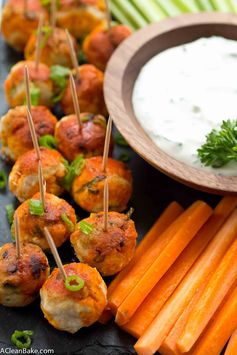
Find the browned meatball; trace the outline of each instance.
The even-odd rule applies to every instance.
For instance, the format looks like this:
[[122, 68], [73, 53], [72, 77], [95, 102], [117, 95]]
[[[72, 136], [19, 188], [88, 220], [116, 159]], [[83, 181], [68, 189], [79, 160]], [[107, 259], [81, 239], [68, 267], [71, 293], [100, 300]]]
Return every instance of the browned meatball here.
[[[49, 66], [55, 65], [59, 65], [71, 68], [72, 66], [69, 47], [68, 45], [66, 33], [64, 29], [55, 27], [53, 31], [51, 27], [43, 27], [43, 30], [41, 46], [40, 62], [48, 65]], [[37, 34], [33, 33], [30, 37], [25, 48], [24, 54], [26, 60], [35, 60], [35, 51], [37, 38]], [[78, 49], [76, 40], [71, 35], [72, 42], [76, 53], [77, 53]]]
[[28, 243], [26, 244], [21, 244], [21, 252], [19, 260], [17, 257], [16, 247], [14, 243], [7, 243], [0, 248], [0, 304], [10, 307], [22, 307], [27, 305], [34, 301], [38, 295], [40, 289], [46, 280], [49, 274], [49, 267], [47, 258], [41, 249], [41, 248], [36, 245]]
[[2, 16], [2, 33], [6, 41], [10, 46], [19, 51], [23, 51], [28, 39], [33, 32], [37, 28], [40, 16], [44, 16], [46, 22], [48, 18], [48, 14], [45, 8], [41, 6], [41, 0], [27, 0], [28, 5], [27, 8], [28, 10], [26, 15], [24, 12], [24, 0], [8, 0], [5, 4], [3, 9]]
[[[11, 171], [9, 177], [9, 187], [11, 192], [22, 202], [30, 198], [37, 192], [39, 192], [38, 171], [38, 161], [36, 153], [34, 149], [25, 153], [18, 158]], [[63, 194], [64, 190], [61, 184], [63, 179], [67, 173], [67, 167], [65, 166], [64, 159], [60, 153], [55, 150], [48, 149], [43, 147], [40, 148], [41, 154], [42, 165], [43, 171], [43, 175], [46, 182], [47, 192], [57, 195]]]
[[[88, 64], [84, 64], [79, 67], [79, 80], [75, 80], [76, 88], [81, 112], [90, 112], [90, 113], [106, 115], [107, 111], [104, 100], [103, 89], [103, 85], [104, 77], [103, 73], [94, 66]], [[65, 114], [69, 114], [74, 113], [74, 107], [71, 92], [70, 84], [69, 81], [60, 103]], [[73, 70], [73, 74], [75, 75], [75, 70]]]
[[131, 31], [128, 26], [122, 25], [114, 25], [109, 32], [106, 24], [102, 24], [96, 28], [86, 37], [83, 46], [83, 51], [87, 59], [90, 63], [94, 65], [101, 70], [104, 71], [109, 60], [111, 56], [115, 50], [125, 39], [131, 35]]
[[[11, 109], [1, 118], [0, 123], [0, 138], [2, 146], [2, 153], [3, 157], [7, 160], [16, 161], [17, 158], [26, 152], [32, 149], [33, 145], [28, 123], [27, 119], [26, 106], [19, 106]], [[55, 116], [44, 106], [32, 106], [32, 116], [36, 132], [38, 138], [45, 135], [54, 135], [54, 131], [57, 120]]]
[[53, 83], [50, 77], [50, 68], [46, 65], [42, 63], [39, 63], [38, 70], [35, 66], [35, 61], [20, 61], [12, 67], [10, 72], [7, 77], [4, 84], [5, 95], [9, 105], [12, 107], [23, 105], [25, 103], [26, 93], [24, 78], [24, 69], [26, 65], [27, 65], [31, 82], [30, 85], [30, 90], [34, 93], [35, 101], [37, 98], [37, 105], [43, 105], [49, 107], [53, 107]]
[[[108, 229], [104, 231], [104, 213], [102, 212], [95, 214], [91, 214], [89, 217], [78, 223], [77, 227], [71, 236], [70, 240], [77, 256], [80, 261], [88, 264], [93, 267], [96, 267], [99, 272], [104, 276], [114, 275], [123, 269], [130, 261], [133, 257], [136, 244], [137, 233], [133, 222], [127, 215], [116, 212], [109, 212], [108, 217]], [[88, 229], [84, 230], [82, 226], [86, 223], [92, 231], [88, 233]]]
[[[16, 209], [15, 214], [20, 222], [20, 240], [23, 242], [27, 242], [36, 244], [44, 250], [49, 248], [47, 241], [44, 236], [43, 228], [47, 227], [52, 236], [56, 247], [60, 247], [65, 241], [69, 239], [71, 233], [74, 231], [74, 227], [76, 223], [76, 217], [74, 209], [64, 200], [57, 197], [57, 196], [47, 193], [45, 196], [45, 213], [41, 216], [31, 214], [29, 206], [29, 200], [24, 202]], [[40, 194], [38, 193], [32, 197], [32, 200], [40, 200]], [[12, 228], [12, 233], [14, 236], [14, 222]]]
[[105, 19], [105, 5], [104, 0], [60, 0], [60, 2], [57, 13], [57, 23], [59, 27], [67, 28], [72, 35], [77, 38], [82, 38], [93, 30], [99, 23]]
[[[80, 132], [76, 115], [65, 116], [57, 123], [55, 131], [55, 137], [58, 144], [58, 148], [66, 159], [72, 162], [78, 155], [82, 154], [86, 158], [103, 154], [104, 144], [106, 132], [106, 121], [104, 116], [87, 113], [81, 113], [82, 128]], [[112, 154], [112, 142], [110, 152]]]
[[40, 291], [41, 301], [41, 308], [45, 317], [51, 325], [57, 329], [69, 332], [70, 333], [74, 333], [83, 327], [88, 327], [97, 321], [105, 308], [107, 301], [107, 288], [102, 278], [96, 269], [82, 263], [72, 263], [64, 266], [67, 276], [75, 275], [80, 277], [84, 282], [84, 287], [80, 290], [75, 292], [69, 291], [66, 287], [62, 276], [59, 270], [55, 269], [43, 286]]
[[104, 182], [107, 175], [108, 179], [109, 191], [109, 209], [119, 212], [125, 210], [132, 193], [132, 177], [131, 172], [124, 163], [113, 159], [109, 158], [107, 162], [107, 170], [106, 174], [102, 172], [102, 157], [93, 157], [85, 160], [85, 163], [80, 175], [75, 178], [72, 185], [72, 195], [76, 203], [89, 212], [97, 212], [103, 210], [103, 204]]

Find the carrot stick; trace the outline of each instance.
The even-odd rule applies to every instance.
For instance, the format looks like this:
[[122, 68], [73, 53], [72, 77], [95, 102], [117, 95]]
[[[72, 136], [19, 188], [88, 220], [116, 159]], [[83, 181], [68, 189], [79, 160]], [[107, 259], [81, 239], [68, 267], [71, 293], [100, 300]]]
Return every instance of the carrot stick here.
[[106, 324], [111, 320], [113, 315], [112, 314], [110, 310], [105, 309], [99, 319], [98, 322], [102, 324]]
[[195, 294], [192, 299], [179, 318], [164, 341], [159, 349], [160, 354], [173, 355], [180, 355], [181, 353], [178, 348], [177, 346], [177, 342], [184, 329], [189, 316], [194, 306], [200, 297], [204, 289], [205, 285], [203, 285]]
[[134, 256], [132, 260], [114, 279], [109, 285], [107, 294], [109, 299], [116, 288], [122, 282], [124, 278], [132, 268], [135, 263], [142, 257], [149, 248], [159, 237], [179, 215], [183, 212], [183, 208], [175, 200], [167, 207], [148, 232], [139, 244], [136, 249]]
[[130, 321], [121, 327], [129, 333], [138, 338], [143, 334], [145, 330], [153, 320], [191, 267], [210, 241], [214, 236], [226, 220], [230, 214], [237, 205], [237, 198], [235, 197], [228, 196], [221, 199], [221, 200], [216, 207], [213, 214], [207, 222], [201, 229], [180, 256], [154, 288], [136, 312]]
[[136, 352], [141, 355], [147, 355], [155, 353], [160, 347], [165, 338], [169, 333], [172, 327], [191, 300], [196, 291], [206, 280], [209, 274], [213, 273], [226, 251], [235, 239], [237, 232], [237, 210], [234, 210], [228, 219], [213, 239], [185, 277], [153, 321], [135, 345]]
[[[230, 337], [237, 327], [237, 287], [235, 287], [230, 293], [216, 313], [213, 319], [209, 324], [205, 331], [188, 355], [213, 355], [220, 354], [226, 343]], [[236, 351], [234, 354], [236, 355]]]
[[178, 227], [182, 224], [194, 207], [192, 205], [188, 210], [184, 211], [157, 239], [151, 246], [136, 262], [131, 269], [108, 298], [108, 305], [111, 310], [115, 314], [118, 308], [124, 300], [134, 287], [139, 281], [146, 271], [161, 252], [165, 246], [169, 243]]
[[222, 302], [237, 279], [237, 237], [226, 253], [217, 269], [206, 284], [204, 292], [194, 307], [188, 319], [183, 332], [177, 343], [178, 347], [181, 352], [188, 352], [193, 346]]
[[207, 220], [212, 213], [212, 209], [203, 201], [198, 201], [193, 204], [194, 207], [192, 211], [183, 222], [181, 226], [175, 231], [173, 237], [143, 276], [118, 309], [115, 321], [120, 325], [126, 324], [128, 322], [156, 284], [162, 277], [182, 252], [196, 234]]
[[228, 343], [228, 345], [224, 355], [236, 355], [237, 353], [237, 328], [236, 328], [231, 337]]

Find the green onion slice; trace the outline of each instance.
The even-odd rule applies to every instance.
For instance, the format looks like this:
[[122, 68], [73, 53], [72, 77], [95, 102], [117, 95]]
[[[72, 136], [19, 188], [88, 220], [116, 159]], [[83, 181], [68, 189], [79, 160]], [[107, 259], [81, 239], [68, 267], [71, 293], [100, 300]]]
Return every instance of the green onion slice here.
[[84, 287], [85, 283], [85, 281], [77, 275], [69, 275], [65, 280], [65, 286], [67, 289], [68, 290], [74, 292], [79, 291]]
[[35, 84], [31, 83], [30, 88], [30, 94], [31, 102], [32, 106], [37, 106], [39, 105], [40, 95], [41, 95], [40, 88], [38, 88]]
[[33, 335], [33, 331], [27, 330], [22, 331], [16, 330], [15, 330], [13, 334], [11, 336], [11, 340], [14, 345], [16, 345], [17, 348], [22, 349], [29, 349], [32, 342], [31, 337]]
[[93, 225], [92, 225], [85, 221], [80, 221], [79, 224], [79, 228], [84, 234], [88, 235], [92, 232], [94, 228]]
[[51, 66], [50, 73], [50, 78], [53, 82], [55, 87], [55, 94], [53, 98], [53, 102], [56, 103], [60, 101], [63, 95], [68, 82], [68, 80], [70, 73], [70, 69], [59, 65], [53, 65], [55, 66]]
[[0, 189], [2, 189], [6, 187], [7, 181], [7, 177], [4, 171], [0, 170]]
[[115, 140], [116, 144], [117, 144], [121, 146], [129, 146], [127, 142], [122, 135], [118, 132], [115, 136]]
[[57, 141], [54, 136], [50, 135], [46, 135], [42, 136], [38, 139], [39, 145], [45, 147], [49, 149], [57, 149]]
[[125, 163], [130, 161], [130, 158], [128, 154], [124, 152], [125, 153], [121, 153], [119, 157], [119, 160]]
[[74, 225], [72, 221], [70, 220], [66, 214], [67, 213], [62, 213], [61, 216], [62, 221], [66, 223], [68, 226], [71, 233], [74, 231]]
[[63, 187], [68, 191], [70, 191], [72, 183], [75, 177], [80, 175], [85, 165], [85, 160], [82, 155], [79, 155], [70, 165], [68, 168], [68, 170], [67, 174], [64, 178], [62, 182]]
[[6, 210], [7, 218], [10, 225], [13, 223], [14, 209], [13, 205], [12, 204], [8, 204], [7, 206], [6, 204], [6, 208], [5, 206]]
[[28, 202], [30, 214], [33, 215], [41, 216], [44, 215], [44, 209], [41, 201], [40, 200], [30, 199]]
[[53, 30], [51, 26], [46, 26], [46, 25], [42, 27], [43, 38], [42, 39], [40, 45], [41, 49], [44, 48], [53, 32]]
[[93, 119], [93, 123], [101, 126], [106, 129], [107, 124], [105, 118], [103, 116], [99, 115], [98, 115]]

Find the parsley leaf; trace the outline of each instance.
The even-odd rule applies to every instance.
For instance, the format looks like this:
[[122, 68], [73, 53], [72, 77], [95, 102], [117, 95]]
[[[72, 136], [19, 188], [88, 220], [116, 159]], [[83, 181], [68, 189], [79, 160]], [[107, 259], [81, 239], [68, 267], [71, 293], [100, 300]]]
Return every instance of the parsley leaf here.
[[211, 166], [214, 168], [219, 168], [225, 165], [232, 160], [237, 161], [237, 120], [226, 120], [228, 121], [223, 121], [221, 125], [220, 130], [214, 129], [206, 136], [206, 141], [198, 150], [198, 155], [202, 163], [206, 166]]

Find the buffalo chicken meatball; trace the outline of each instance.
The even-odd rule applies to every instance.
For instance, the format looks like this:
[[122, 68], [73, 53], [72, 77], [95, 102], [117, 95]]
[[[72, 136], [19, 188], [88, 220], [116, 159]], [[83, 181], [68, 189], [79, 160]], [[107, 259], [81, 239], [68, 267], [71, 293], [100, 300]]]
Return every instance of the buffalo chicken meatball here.
[[60, 27], [67, 28], [72, 35], [77, 38], [83, 38], [89, 33], [99, 24], [105, 19], [105, 5], [104, 0], [60, 0], [60, 1], [56, 16], [58, 26]]
[[101, 70], [104, 71], [109, 60], [111, 56], [115, 50], [125, 39], [131, 35], [131, 31], [128, 26], [122, 25], [116, 25], [111, 27], [110, 32], [107, 28], [107, 24], [102, 25], [97, 27], [93, 32], [88, 35], [84, 41], [83, 46], [83, 51], [87, 59], [90, 63], [94, 65]]
[[[48, 243], [44, 236], [43, 228], [47, 227], [52, 236], [56, 247], [60, 247], [65, 241], [69, 239], [70, 235], [74, 230], [74, 227], [76, 223], [76, 217], [74, 209], [64, 200], [54, 195], [46, 193], [45, 196], [45, 213], [42, 215], [33, 215], [30, 209], [30, 202], [33, 200], [40, 200], [40, 194], [36, 193], [31, 199], [24, 202], [16, 209], [15, 214], [20, 222], [20, 242], [27, 242], [36, 244], [44, 250], [49, 249]], [[12, 228], [12, 233], [14, 236], [14, 222]]]
[[[34, 149], [25, 153], [18, 158], [11, 171], [9, 177], [9, 186], [10, 190], [18, 199], [21, 202], [31, 198], [36, 192], [39, 192], [38, 169], [38, 159]], [[63, 194], [64, 190], [61, 184], [63, 180], [67, 173], [67, 168], [65, 164], [64, 159], [60, 153], [55, 150], [40, 147], [41, 154], [41, 158], [42, 164], [43, 174], [46, 184], [47, 192], [57, 195]]]
[[70, 333], [74, 333], [83, 327], [88, 327], [97, 321], [105, 308], [107, 301], [107, 290], [104, 282], [97, 270], [83, 263], [71, 263], [64, 266], [67, 277], [74, 275], [79, 276], [84, 282], [84, 286], [78, 291], [71, 291], [66, 288], [64, 280], [59, 270], [56, 267], [40, 291], [41, 301], [41, 308], [45, 317], [51, 325], [57, 329], [69, 332]]
[[[80, 261], [86, 263], [91, 266], [96, 268], [103, 276], [108, 276], [116, 274], [124, 268], [130, 261], [133, 257], [136, 244], [137, 233], [133, 222], [127, 215], [116, 212], [109, 212], [108, 217], [108, 226], [107, 230], [104, 230], [104, 211], [96, 214], [91, 214], [91, 216], [79, 222], [75, 231], [71, 236], [71, 242], [77, 256]], [[83, 227], [86, 223], [87, 228], [85, 231]], [[91, 231], [88, 236], [88, 225]]]
[[15, 244], [11, 243], [7, 243], [0, 248], [0, 304], [10, 307], [22, 307], [27, 305], [34, 301], [37, 297], [40, 289], [46, 280], [49, 274], [49, 267], [47, 258], [39, 246], [28, 243], [26, 244], [21, 244], [20, 253], [20, 257], [18, 258]]
[[109, 188], [109, 209], [119, 212], [125, 210], [132, 193], [132, 177], [131, 172], [124, 163], [110, 158], [108, 157], [106, 173], [102, 172], [102, 157], [93, 157], [85, 160], [85, 163], [80, 175], [76, 176], [72, 185], [72, 196], [77, 204], [84, 209], [90, 212], [98, 212], [103, 210], [104, 182], [107, 176]]
[[[55, 65], [59, 65], [67, 67], [72, 67], [71, 57], [70, 56], [70, 52], [67, 40], [67, 36], [65, 30], [56, 27], [53, 29], [47, 26], [42, 28], [42, 38], [40, 58], [40, 62], [48, 65], [49, 66]], [[25, 52], [24, 52], [26, 60], [35, 60], [35, 53], [37, 37], [37, 34], [33, 33], [29, 39], [25, 48]], [[72, 41], [75, 52], [77, 53], [78, 49], [76, 40], [71, 36]]]
[[41, 0], [27, 0], [27, 11], [25, 14], [24, 0], [9, 0], [5, 2], [2, 14], [2, 33], [6, 41], [10, 46], [19, 51], [23, 51], [28, 39], [34, 30], [38, 29], [37, 28], [40, 16], [43, 16], [46, 21], [48, 18], [48, 14], [45, 8], [41, 6]]
[[[82, 127], [80, 132], [78, 122], [76, 115], [72, 115], [66, 116], [59, 121], [56, 126], [55, 133], [55, 137], [57, 141], [58, 148], [63, 155], [67, 160], [72, 161], [80, 154], [87, 158], [93, 156], [103, 155], [104, 144], [106, 132], [106, 121], [104, 116], [87, 113], [82, 113], [81, 115]], [[112, 153], [112, 143], [110, 151]]]
[[25, 102], [26, 95], [26, 91], [24, 79], [25, 66], [27, 66], [29, 70], [30, 81], [30, 92], [32, 99], [32, 105], [43, 105], [48, 107], [52, 107], [53, 103], [52, 99], [53, 97], [53, 83], [50, 77], [50, 68], [46, 65], [40, 62], [37, 69], [34, 61], [20, 61], [12, 67], [10, 72], [7, 77], [4, 84], [5, 93], [8, 104], [12, 107], [23, 105]]
[[[9, 110], [1, 119], [0, 122], [0, 140], [2, 144], [2, 154], [5, 159], [12, 161], [16, 161], [19, 156], [32, 149], [33, 145], [28, 123], [27, 118], [27, 112], [25, 106], [19, 106]], [[36, 133], [38, 138], [45, 135], [54, 135], [54, 131], [57, 120], [55, 116], [44, 106], [33, 106], [31, 111]]]
[[[106, 115], [107, 111], [104, 100], [103, 89], [103, 85], [104, 77], [103, 73], [94, 66], [87, 64], [83, 64], [78, 69], [79, 75], [79, 79], [75, 80], [76, 89], [80, 107], [81, 112], [90, 112], [95, 114], [99, 114]], [[62, 108], [64, 113], [68, 115], [74, 113], [74, 108], [70, 85], [69, 80], [67, 86], [60, 102]], [[73, 74], [75, 75], [75, 70], [73, 70]]]

